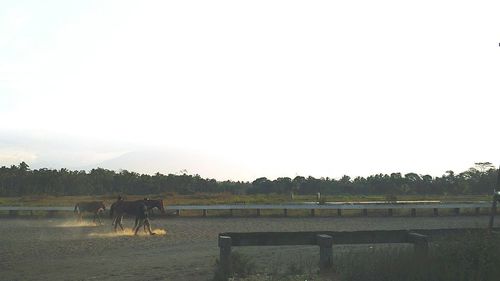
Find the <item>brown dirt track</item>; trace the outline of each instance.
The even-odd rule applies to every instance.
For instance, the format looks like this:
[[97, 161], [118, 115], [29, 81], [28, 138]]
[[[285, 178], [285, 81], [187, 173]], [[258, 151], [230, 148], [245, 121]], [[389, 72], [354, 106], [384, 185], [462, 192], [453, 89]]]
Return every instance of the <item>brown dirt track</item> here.
[[[78, 225], [67, 219], [0, 219], [0, 280], [190, 280], [209, 280], [213, 275], [213, 265], [218, 254], [217, 235], [222, 232], [271, 231], [358, 230], [393, 229], [485, 227], [489, 218], [485, 216], [460, 216], [458, 217], [387, 217], [323, 218], [319, 217], [285, 218], [181, 218], [156, 219], [152, 222], [153, 228], [168, 230], [166, 235], [149, 236], [143, 235], [137, 237], [126, 235], [115, 235], [111, 230], [110, 220], [105, 220], [106, 226]], [[317, 259], [317, 248], [298, 246], [294, 247], [251, 247], [234, 249], [243, 252], [263, 264], [272, 265], [278, 258], [294, 256], [299, 259], [309, 255]], [[132, 226], [129, 218], [124, 225]]]

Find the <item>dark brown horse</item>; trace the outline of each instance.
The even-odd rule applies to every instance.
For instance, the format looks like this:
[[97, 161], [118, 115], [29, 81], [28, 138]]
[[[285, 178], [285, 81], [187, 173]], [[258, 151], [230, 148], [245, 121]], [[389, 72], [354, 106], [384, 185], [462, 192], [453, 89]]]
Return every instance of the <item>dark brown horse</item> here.
[[139, 213], [136, 219], [134, 227], [134, 235], [138, 235], [137, 234], [141, 226], [144, 226], [144, 232], [148, 231], [150, 235], [154, 235], [157, 233], [152, 232], [149, 220], [148, 213], [148, 208], [146, 204], [142, 204], [140, 207]]
[[148, 216], [150, 211], [153, 212], [154, 208], [156, 208], [161, 211], [162, 214], [165, 214], [164, 206], [163, 204], [163, 200], [159, 199], [160, 200], [156, 200], [146, 199], [146, 197], [143, 201], [147, 212], [145, 217], [142, 211], [139, 216], [136, 216], [134, 227], [135, 229], [136, 227], [136, 232], [137, 234], [137, 230], [141, 227], [138, 224], [144, 223], [144, 231], [146, 231], [146, 227], [150, 228], [147, 226], [145, 222], [146, 220], [149, 225], [149, 220]]
[[140, 220], [142, 221], [148, 217], [144, 218], [144, 209], [147, 212], [157, 207], [162, 213], [165, 213], [163, 205], [163, 200], [152, 200], [146, 199], [144, 200], [129, 201], [125, 201], [119, 200], [112, 204], [110, 210], [110, 215], [113, 219], [114, 230], [116, 230], [119, 225], [123, 231], [122, 219], [125, 214], [135, 217], [135, 221], [134, 230], [136, 229], [138, 224]]
[[83, 216], [82, 212], [89, 212], [94, 214], [93, 218], [93, 222], [97, 224], [96, 221], [96, 218], [101, 226], [102, 224], [102, 220], [101, 222], [100, 214], [104, 212], [106, 208], [103, 202], [99, 201], [94, 201], [90, 202], [78, 202], [75, 206], [74, 211], [77, 215], [78, 216], [77, 220], [82, 222]]

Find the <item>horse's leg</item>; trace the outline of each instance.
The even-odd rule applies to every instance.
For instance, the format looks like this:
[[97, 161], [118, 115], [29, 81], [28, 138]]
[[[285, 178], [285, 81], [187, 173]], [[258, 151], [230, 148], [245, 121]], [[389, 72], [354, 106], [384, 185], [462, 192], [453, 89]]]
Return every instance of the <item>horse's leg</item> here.
[[149, 218], [146, 218], [147, 222], [147, 224], [145, 223], [143, 227], [143, 230], [145, 233], [148, 232], [148, 228], [147, 228], [148, 226], [150, 230], [150, 227]]
[[118, 216], [115, 215], [113, 218], [112, 223], [113, 227], [114, 226], [117, 224], [117, 220]]
[[97, 225], [95, 226], [102, 225], [101, 219], [100, 218], [99, 211], [95, 213], [94, 216], [93, 222]]
[[143, 224], [143, 220], [141, 219], [138, 224], [137, 228], [135, 228], [134, 235], [137, 235], [138, 230], [140, 229]]
[[115, 217], [112, 222], [112, 224], [114, 227], [114, 232], [116, 232], [118, 224], [117, 221], [118, 217]]
[[138, 228], [139, 217], [137, 216], [136, 216], [134, 225], [133, 229], [134, 231], [137, 227]]
[[150, 235], [154, 235], [157, 233], [152, 232], [149, 221], [150, 220], [146, 218], [144, 221], [145, 221], [144, 224], [146, 226], [147, 226], [148, 231]]
[[124, 231], [124, 228], [122, 223], [123, 215], [124, 214], [120, 215], [118, 222], [119, 222], [119, 225], [122, 231]]
[[133, 228], [132, 229], [134, 233], [135, 231], [139, 226], [139, 218], [136, 216]]
[[120, 216], [122, 215], [118, 214], [113, 220], [114, 230], [116, 232], [118, 226], [120, 226], [123, 231], [123, 227], [120, 222]]

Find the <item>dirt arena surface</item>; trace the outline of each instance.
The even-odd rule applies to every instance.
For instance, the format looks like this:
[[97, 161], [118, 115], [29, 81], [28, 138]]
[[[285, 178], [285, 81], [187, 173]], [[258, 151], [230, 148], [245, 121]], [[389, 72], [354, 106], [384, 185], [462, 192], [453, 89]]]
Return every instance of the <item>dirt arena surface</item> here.
[[[398, 229], [484, 227], [488, 224], [488, 216], [459, 216], [455, 217], [385, 217], [323, 218], [319, 217], [285, 218], [178, 218], [156, 219], [152, 221], [152, 228], [159, 234], [154, 236], [142, 235], [135, 237], [129, 232], [116, 234], [111, 230], [111, 220], [104, 220], [105, 225], [97, 227], [89, 224], [77, 224], [74, 220], [64, 219], [0, 219], [0, 280], [188, 280], [210, 280], [213, 276], [215, 260], [218, 256], [217, 235], [222, 232], [289, 231], [318, 231], [327, 230], [338, 231]], [[316, 263], [318, 252], [316, 247], [305, 246], [295, 247], [240, 247], [234, 249], [251, 257], [261, 264], [272, 266], [284, 257], [299, 259], [312, 263]], [[124, 220], [125, 226], [132, 227], [132, 219]]]

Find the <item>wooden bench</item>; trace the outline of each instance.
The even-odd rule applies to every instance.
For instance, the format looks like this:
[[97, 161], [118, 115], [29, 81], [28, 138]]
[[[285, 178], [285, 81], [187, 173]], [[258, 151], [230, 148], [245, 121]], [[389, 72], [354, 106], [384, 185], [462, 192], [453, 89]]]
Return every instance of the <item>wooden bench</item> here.
[[333, 245], [358, 244], [403, 243], [410, 243], [414, 245], [415, 253], [420, 256], [425, 256], [428, 250], [429, 235], [415, 231], [399, 230], [379, 231], [356, 231], [344, 232], [324, 231], [302, 232], [260, 232], [238, 233], [220, 233], [218, 239], [218, 243], [220, 250], [220, 268], [226, 277], [230, 274], [231, 254], [232, 247], [241, 246], [274, 246], [297, 245], [312, 245], [319, 246], [320, 261], [319, 263], [320, 271], [331, 267], [333, 263]]

